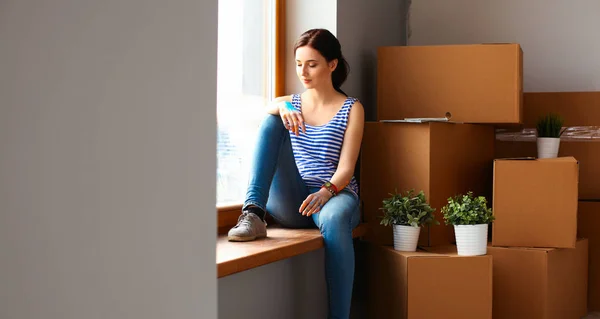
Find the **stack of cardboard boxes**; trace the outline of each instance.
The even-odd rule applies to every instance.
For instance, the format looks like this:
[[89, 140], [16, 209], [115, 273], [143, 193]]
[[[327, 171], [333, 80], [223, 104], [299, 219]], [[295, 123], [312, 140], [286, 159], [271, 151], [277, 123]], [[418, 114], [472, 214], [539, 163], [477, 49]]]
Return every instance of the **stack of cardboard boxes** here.
[[572, 156], [552, 159], [497, 159], [494, 164], [494, 182], [493, 209], [496, 219], [493, 225], [492, 244], [488, 249], [488, 254], [493, 256], [494, 270], [494, 293], [493, 308], [494, 318], [566, 318], [580, 319], [587, 314], [588, 239], [577, 239], [577, 197], [579, 164]]
[[[378, 49], [378, 122], [366, 122], [361, 159], [361, 195], [365, 222], [371, 227], [359, 249], [357, 271], [366, 288], [367, 313], [374, 318], [492, 318], [529, 318], [571, 318], [585, 310], [587, 270], [587, 240], [576, 241], [578, 165], [574, 158], [541, 161], [531, 160], [493, 160], [499, 156], [495, 146], [495, 130], [497, 125], [516, 126], [523, 123], [522, 50], [518, 44], [484, 44], [478, 45], [383, 47]], [[464, 257], [455, 254], [453, 227], [445, 225], [440, 211], [449, 197], [470, 191], [487, 197], [500, 214], [491, 234], [493, 241], [486, 256]], [[380, 225], [382, 200], [395, 191], [405, 191], [411, 189], [424, 190], [440, 224], [421, 229], [418, 252], [397, 252], [392, 247], [392, 228]], [[438, 118], [449, 117], [449, 122], [429, 122], [419, 123], [396, 121], [408, 118]], [[532, 309], [527, 303], [537, 303]]]
[[[555, 221], [553, 228], [540, 228], [540, 223], [529, 220], [528, 232], [532, 232], [546, 240], [546, 244], [569, 246], [567, 239], [573, 242], [575, 228], [579, 237], [588, 239], [589, 253], [589, 274], [587, 283], [588, 311], [600, 311], [600, 182], [600, 130], [600, 92], [549, 92], [545, 93], [524, 93], [524, 114], [523, 125], [516, 129], [510, 129], [497, 135], [496, 148], [496, 157], [500, 158], [537, 155], [535, 137], [530, 133], [539, 117], [551, 112], [559, 114], [563, 117], [566, 130], [561, 139], [559, 158], [573, 156], [579, 163], [578, 188], [560, 183], [561, 179], [573, 174], [566, 170], [566, 163], [554, 164], [562, 166], [561, 171], [557, 168], [545, 176], [540, 176], [543, 180], [532, 195], [560, 205], [566, 205], [568, 198], [568, 206], [564, 206], [559, 211], [553, 206], [547, 205], [543, 212], [537, 213], [537, 217], [543, 217], [547, 224], [551, 220]], [[582, 276], [585, 272], [584, 265], [579, 265], [576, 272], [574, 268], [570, 272], [557, 275], [565, 281], [561, 284], [570, 289], [562, 288], [561, 295], [556, 297], [564, 301], [576, 295], [577, 299], [581, 299], [581, 286], [576, 291], [574, 283], [581, 285]], [[578, 309], [582, 307], [580, 300], [572, 300], [570, 308], [563, 304], [563, 308]], [[583, 250], [583, 242], [577, 241], [576, 250]], [[498, 223], [493, 231], [499, 231], [497, 227], [502, 227], [502, 223]], [[583, 258], [583, 256], [566, 257], [562, 258]], [[555, 194], [544, 194], [551, 191]], [[499, 238], [503, 243], [506, 239]]]
[[[452, 243], [454, 236], [452, 228], [444, 226], [439, 209], [447, 203], [447, 197], [471, 190], [476, 194], [485, 195], [491, 200], [495, 132], [494, 123], [518, 124], [522, 120], [522, 52], [518, 44], [492, 44], [485, 45], [380, 47], [378, 51], [378, 121], [365, 123], [361, 163], [361, 197], [364, 203], [364, 218], [373, 228], [366, 239], [375, 243], [387, 245], [392, 244], [392, 229], [379, 225], [381, 200], [396, 190], [401, 191], [412, 189], [425, 191], [432, 207], [437, 208], [437, 216], [442, 225], [429, 227], [421, 233], [419, 244], [423, 246], [436, 246]], [[450, 123], [431, 122], [423, 123], [393, 123], [381, 121], [402, 120], [406, 118], [443, 118], [448, 116]]]

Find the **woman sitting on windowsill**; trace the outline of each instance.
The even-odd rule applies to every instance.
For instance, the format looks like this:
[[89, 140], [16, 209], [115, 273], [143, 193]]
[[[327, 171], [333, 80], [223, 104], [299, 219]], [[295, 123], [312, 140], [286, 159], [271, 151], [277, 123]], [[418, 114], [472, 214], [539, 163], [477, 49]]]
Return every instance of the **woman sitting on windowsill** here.
[[246, 198], [237, 225], [229, 231], [228, 238], [232, 241], [247, 241], [267, 236], [265, 217], [267, 211], [282, 227], [299, 228], [319, 227], [324, 239], [327, 283], [329, 295], [329, 318], [349, 318], [354, 274], [354, 255], [352, 231], [358, 224], [360, 216], [359, 209], [358, 186], [353, 174], [360, 148], [364, 125], [364, 108], [357, 99], [349, 97], [340, 89], [348, 74], [348, 66], [342, 54], [340, 44], [336, 37], [325, 29], [314, 29], [303, 33], [294, 46], [297, 74], [306, 89], [303, 93], [277, 98], [259, 129], [258, 142], [253, 159]]

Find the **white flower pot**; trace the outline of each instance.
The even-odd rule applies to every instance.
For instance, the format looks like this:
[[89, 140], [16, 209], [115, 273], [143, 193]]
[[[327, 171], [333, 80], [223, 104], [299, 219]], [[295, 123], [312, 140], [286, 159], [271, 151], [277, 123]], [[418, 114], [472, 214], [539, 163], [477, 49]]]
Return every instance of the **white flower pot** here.
[[556, 158], [558, 155], [560, 142], [560, 138], [537, 138], [537, 148], [538, 158]]
[[420, 232], [421, 227], [416, 227], [401, 225], [393, 225], [394, 249], [400, 251], [416, 251], [416, 249]]
[[476, 225], [454, 225], [454, 229], [455, 233], [458, 255], [463, 256], [470, 256], [485, 255], [487, 251], [488, 224], [480, 224]]

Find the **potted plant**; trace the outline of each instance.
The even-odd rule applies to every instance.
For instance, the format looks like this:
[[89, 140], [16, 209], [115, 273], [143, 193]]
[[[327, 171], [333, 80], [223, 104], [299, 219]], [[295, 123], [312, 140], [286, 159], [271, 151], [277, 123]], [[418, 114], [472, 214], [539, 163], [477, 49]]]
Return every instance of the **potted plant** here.
[[492, 223], [494, 219], [491, 208], [488, 208], [486, 198], [482, 196], [474, 196], [472, 192], [467, 192], [467, 194], [462, 194], [454, 197], [448, 198], [448, 204], [441, 209], [446, 225], [453, 225], [454, 227], [456, 242], [458, 251], [458, 255], [467, 256], [485, 255], [487, 250], [488, 224]]
[[562, 128], [563, 120], [561, 116], [557, 114], [550, 113], [545, 116], [539, 118], [536, 125], [537, 133], [537, 146], [538, 158], [556, 158], [558, 154], [560, 142], [560, 138], [563, 132]]
[[413, 190], [408, 190], [404, 196], [396, 191], [395, 194], [390, 194], [390, 197], [383, 200], [383, 207], [379, 209], [384, 211], [380, 224], [387, 226], [392, 225], [393, 229], [394, 243], [394, 249], [401, 251], [416, 251], [417, 244], [420, 232], [421, 226], [432, 224], [440, 224], [434, 218], [433, 212], [436, 210], [431, 208], [427, 201], [423, 191], [415, 195]]

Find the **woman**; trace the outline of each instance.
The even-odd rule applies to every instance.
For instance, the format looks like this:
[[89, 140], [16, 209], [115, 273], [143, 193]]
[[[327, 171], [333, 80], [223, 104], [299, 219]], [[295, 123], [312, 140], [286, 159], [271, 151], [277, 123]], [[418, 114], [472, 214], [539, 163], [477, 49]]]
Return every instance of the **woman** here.
[[364, 124], [364, 108], [357, 99], [349, 97], [340, 89], [348, 74], [348, 66], [342, 54], [340, 44], [333, 34], [323, 29], [312, 29], [301, 35], [294, 47], [297, 74], [306, 89], [303, 93], [277, 98], [260, 128], [246, 199], [237, 225], [231, 229], [228, 235], [230, 241], [247, 241], [266, 236], [266, 223], [264, 219], [267, 211], [282, 227], [299, 228], [319, 227], [324, 239], [327, 283], [329, 295], [329, 318], [349, 318], [354, 274], [354, 256], [352, 229], [358, 225], [360, 217], [359, 209], [358, 186], [353, 175], [361, 144]]

